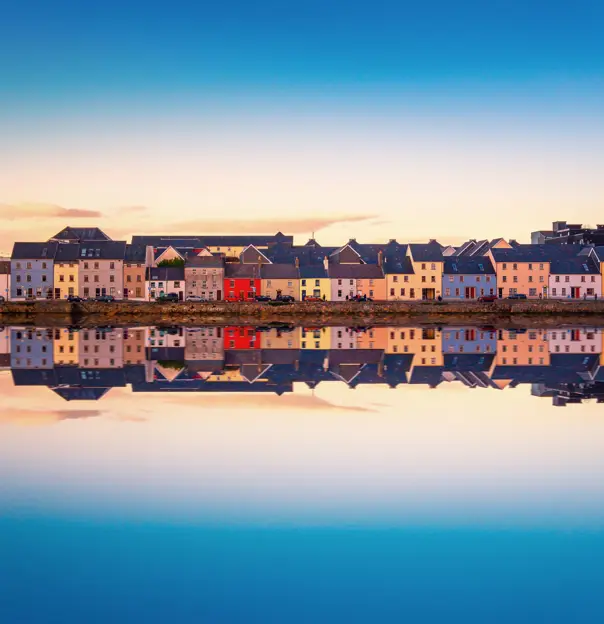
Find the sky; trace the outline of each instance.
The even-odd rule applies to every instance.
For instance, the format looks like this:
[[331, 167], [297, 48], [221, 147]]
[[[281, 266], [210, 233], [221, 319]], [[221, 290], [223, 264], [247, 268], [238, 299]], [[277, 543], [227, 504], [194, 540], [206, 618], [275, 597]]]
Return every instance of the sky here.
[[402, 242], [436, 239], [448, 244], [471, 238], [502, 236], [528, 242], [531, 230], [542, 229], [559, 219], [596, 225], [604, 200], [604, 44], [604, 5], [598, 0], [572, 2], [400, 2], [392, 0], [347, 3], [312, 0], [301, 3], [227, 1], [218, 3], [119, 1], [11, 0], [4, 9], [0, 52], [0, 252], [10, 252], [14, 240], [44, 240], [67, 225], [99, 225], [117, 239], [136, 233], [253, 233], [284, 231], [303, 243], [313, 232], [321, 243], [334, 244], [355, 238], [364, 243], [396, 238]]

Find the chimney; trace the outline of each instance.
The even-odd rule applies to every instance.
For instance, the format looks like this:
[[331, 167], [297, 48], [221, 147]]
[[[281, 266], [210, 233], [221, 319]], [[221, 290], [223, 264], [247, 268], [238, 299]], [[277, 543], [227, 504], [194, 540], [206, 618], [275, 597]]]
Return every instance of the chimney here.
[[295, 260], [295, 267], [298, 268], [299, 268], [300, 264], [299, 263], [299, 257], [296, 257]]
[[324, 265], [324, 269], [327, 271], [329, 267], [329, 261], [327, 256], [324, 256], [323, 265]]
[[377, 255], [377, 259], [378, 265], [379, 266], [381, 267], [383, 264], [383, 251], [381, 250], [379, 250]]

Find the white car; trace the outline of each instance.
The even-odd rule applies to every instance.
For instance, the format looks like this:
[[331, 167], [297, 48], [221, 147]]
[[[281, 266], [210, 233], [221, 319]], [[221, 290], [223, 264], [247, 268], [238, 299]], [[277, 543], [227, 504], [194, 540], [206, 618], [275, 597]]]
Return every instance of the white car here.
[[199, 296], [191, 295], [186, 298], [187, 303], [188, 302], [207, 302], [207, 299], [204, 298]]

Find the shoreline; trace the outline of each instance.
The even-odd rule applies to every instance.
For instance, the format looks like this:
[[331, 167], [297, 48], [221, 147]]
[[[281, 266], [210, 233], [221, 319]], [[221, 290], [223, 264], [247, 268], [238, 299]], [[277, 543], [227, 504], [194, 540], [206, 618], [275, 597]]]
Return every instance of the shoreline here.
[[195, 303], [117, 302], [109, 304], [94, 302], [70, 303], [63, 301], [8, 302], [0, 304], [0, 324], [97, 325], [259, 325], [276, 324], [314, 326], [342, 325], [346, 326], [436, 324], [450, 325], [531, 326], [562, 324], [604, 325], [604, 301], [561, 301], [557, 300], [515, 301], [502, 300], [494, 303], [460, 302], [299, 302], [276, 306], [265, 303]]

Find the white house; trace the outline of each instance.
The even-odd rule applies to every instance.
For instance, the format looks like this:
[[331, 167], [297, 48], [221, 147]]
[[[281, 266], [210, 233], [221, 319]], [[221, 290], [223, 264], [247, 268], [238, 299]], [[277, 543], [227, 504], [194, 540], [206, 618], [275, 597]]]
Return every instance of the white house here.
[[549, 298], [568, 299], [593, 299], [602, 297], [600, 265], [592, 254], [553, 260], [550, 265], [549, 288]]

